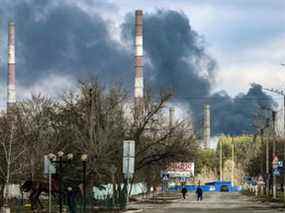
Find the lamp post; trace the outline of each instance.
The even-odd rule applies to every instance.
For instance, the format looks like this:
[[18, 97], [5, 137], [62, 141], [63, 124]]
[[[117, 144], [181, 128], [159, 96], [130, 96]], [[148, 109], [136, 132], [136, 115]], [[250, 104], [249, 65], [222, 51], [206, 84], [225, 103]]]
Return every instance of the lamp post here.
[[232, 188], [234, 185], [234, 176], [235, 162], [235, 148], [234, 141], [234, 137], [232, 134], [232, 171], [231, 178]]
[[60, 213], [62, 213], [63, 208], [62, 195], [62, 167], [63, 161], [62, 163], [64, 153], [61, 151], [58, 152], [59, 162], [59, 207]]
[[[266, 142], [266, 195], [269, 196], [270, 186], [270, 181], [269, 164], [269, 140], [267, 137]], [[270, 127], [270, 120], [268, 117], [266, 120], [266, 124], [264, 128], [263, 129], [263, 134], [265, 129], [266, 128]], [[272, 113], [272, 109], [267, 109], [265, 110], [270, 110]], [[273, 113], [272, 114], [273, 116]]]
[[[68, 162], [63, 160], [64, 154], [64, 152], [63, 151], [59, 151], [57, 154], [57, 156], [52, 153], [51, 153], [48, 155], [51, 162], [59, 164], [59, 212], [62, 213], [63, 211], [63, 207], [62, 190], [62, 179], [63, 171], [62, 173], [63, 167], [63, 163], [68, 163], [73, 159], [73, 155], [72, 153], [66, 154]], [[50, 180], [49, 193], [49, 199], [51, 199], [51, 176], [50, 175], [49, 182]], [[50, 201], [49, 207], [51, 210], [51, 200]], [[56, 158], [58, 155], [59, 160], [56, 160]]]
[[219, 143], [220, 147], [219, 145], [219, 157], [220, 163], [219, 161], [220, 173], [220, 181], [223, 181], [223, 158], [222, 160], [223, 156], [223, 138], [220, 138]]
[[[276, 116], [276, 111], [272, 111], [272, 122], [273, 138], [273, 160], [276, 156], [276, 130], [275, 126]], [[277, 183], [276, 176], [272, 170], [273, 176], [273, 198], [276, 199], [277, 197], [277, 185], [276, 187]]]
[[84, 213], [86, 213], [86, 163], [88, 156], [87, 154], [82, 154], [81, 157], [83, 168], [83, 207]]
[[[265, 153], [266, 163], [266, 194], [268, 197], [269, 193], [269, 142], [267, 138], [266, 143]], [[269, 121], [270, 123], [270, 118], [269, 120], [267, 117], [266, 122], [264, 127], [260, 129], [261, 140], [262, 146], [264, 143], [264, 130], [270, 126]], [[263, 169], [260, 170], [263, 171]]]
[[52, 211], [52, 202], [51, 197], [52, 185], [52, 181], [51, 177], [52, 173], [51, 171], [52, 167], [50, 164], [52, 164], [49, 162], [55, 161], [56, 159], [56, 155], [55, 155], [52, 153], [51, 152], [48, 156], [49, 164], [48, 162], [48, 171], [49, 187], [49, 206], [48, 210], [49, 208], [49, 213], [53, 212]]

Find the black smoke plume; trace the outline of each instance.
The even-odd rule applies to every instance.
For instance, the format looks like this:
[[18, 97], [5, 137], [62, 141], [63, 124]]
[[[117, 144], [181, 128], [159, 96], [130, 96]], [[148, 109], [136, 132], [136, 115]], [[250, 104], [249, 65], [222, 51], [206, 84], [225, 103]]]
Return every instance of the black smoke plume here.
[[[247, 94], [241, 94], [232, 99], [226, 92], [221, 92], [210, 95], [211, 87], [215, 82], [215, 74], [216, 62], [205, 52], [205, 44], [199, 34], [191, 28], [188, 17], [179, 12], [173, 11], [165, 11], [161, 10], [155, 13], [147, 14], [144, 17], [144, 47], [149, 64], [146, 68], [146, 78], [150, 83], [152, 88], [174, 88], [176, 100], [185, 102], [190, 105], [193, 115], [196, 130], [202, 130], [203, 123], [203, 104], [210, 104], [212, 113], [212, 126], [213, 134], [218, 134], [222, 133], [229, 134], [251, 134], [256, 132], [256, 128], [254, 125], [256, 112], [262, 108], [272, 108], [274, 104], [272, 99], [262, 91], [261, 85], [252, 85]], [[124, 39], [133, 43], [134, 27], [134, 17], [130, 14], [123, 25], [122, 34]], [[202, 131], [198, 131], [201, 135]]]
[[[5, 1], [1, 4], [0, 13], [4, 23], [11, 19], [15, 20], [17, 37], [17, 83], [26, 86], [53, 75], [71, 76], [77, 79], [83, 79], [94, 75], [107, 84], [115, 81], [119, 81], [132, 91], [134, 76], [134, 53], [133, 49], [134, 23], [133, 13], [126, 16], [121, 28], [122, 36], [122, 42], [128, 43], [132, 49], [113, 39], [110, 24], [106, 21], [96, 12], [89, 14], [69, 1], [39, 0]], [[271, 108], [273, 103], [272, 99], [263, 93], [260, 86], [254, 85], [246, 94], [242, 94], [233, 99], [226, 94], [221, 92], [210, 96], [211, 88], [215, 82], [215, 74], [216, 62], [207, 54], [204, 39], [191, 27], [188, 17], [181, 12], [165, 10], [160, 10], [153, 13], [145, 13], [144, 20], [145, 77], [148, 85], [157, 90], [165, 88], [175, 89], [176, 101], [187, 103], [191, 107], [197, 130], [201, 125], [203, 104], [207, 103], [211, 104], [214, 124], [214, 133], [253, 133], [255, 130], [252, 124], [253, 113], [258, 110], [261, 104]]]
[[51, 74], [62, 75], [68, 75], [83, 79], [91, 76], [95, 76], [108, 84], [114, 80], [132, 79], [132, 71], [131, 62], [132, 58], [127, 50], [112, 38], [109, 24], [105, 21], [97, 14], [89, 15], [77, 6], [66, 1], [58, 1], [31, 0], [27, 1], [20, 1], [9, 6], [14, 14], [6, 14], [3, 7], [0, 15], [4, 16], [4, 20], [10, 17], [15, 20], [16, 24], [17, 42], [17, 78], [20, 84], [27, 85], [44, 78]]

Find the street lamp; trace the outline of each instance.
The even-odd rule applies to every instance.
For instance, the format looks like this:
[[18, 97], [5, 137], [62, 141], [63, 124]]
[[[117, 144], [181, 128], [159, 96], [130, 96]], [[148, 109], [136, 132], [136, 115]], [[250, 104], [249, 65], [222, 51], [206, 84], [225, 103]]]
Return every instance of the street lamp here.
[[52, 153], [49, 153], [48, 155], [48, 159], [52, 161], [55, 161], [56, 159], [56, 155]]
[[[62, 184], [62, 177], [63, 163], [70, 163], [73, 158], [74, 158], [74, 154], [73, 153], [69, 153], [65, 155], [64, 152], [63, 151], [59, 151], [56, 155], [52, 153], [48, 154], [48, 157], [51, 162], [60, 164], [59, 165], [59, 212], [62, 213], [63, 209]], [[82, 162], [83, 166], [83, 200], [84, 212], [86, 212], [86, 163], [88, 156], [87, 154], [82, 154], [80, 158]], [[66, 159], [68, 160], [63, 160], [64, 156], [66, 156]], [[57, 160], [57, 156], [58, 158], [60, 160]]]
[[[63, 161], [64, 153], [63, 151], [59, 151], [56, 156], [55, 154], [51, 153], [48, 156], [49, 160], [54, 163], [58, 163], [59, 165], [59, 212], [62, 213], [63, 209], [63, 205], [62, 188], [62, 177], [63, 163], [67, 161]], [[68, 161], [66, 162], [70, 162], [73, 158], [73, 154], [72, 153], [68, 153], [66, 156]], [[57, 160], [57, 156], [59, 158], [59, 160]]]
[[62, 213], [63, 208], [62, 195], [62, 176], [63, 158], [64, 154], [63, 151], [59, 151], [58, 153], [59, 161], [59, 203], [60, 213]]
[[52, 209], [51, 190], [52, 192], [52, 172], [53, 174], [55, 173], [55, 169], [51, 163], [51, 162], [55, 162], [56, 160], [56, 155], [52, 154], [54, 153], [50, 153], [47, 155], [47, 159], [49, 160], [47, 167], [48, 176], [49, 184], [49, 203], [48, 201], [49, 207], [49, 213], [51, 213]]
[[74, 156], [72, 153], [68, 153], [70, 154], [67, 154], [67, 158], [68, 160], [72, 160]]
[[81, 159], [83, 166], [83, 207], [84, 213], [86, 213], [86, 164], [88, 156], [87, 154], [83, 154], [81, 155]]

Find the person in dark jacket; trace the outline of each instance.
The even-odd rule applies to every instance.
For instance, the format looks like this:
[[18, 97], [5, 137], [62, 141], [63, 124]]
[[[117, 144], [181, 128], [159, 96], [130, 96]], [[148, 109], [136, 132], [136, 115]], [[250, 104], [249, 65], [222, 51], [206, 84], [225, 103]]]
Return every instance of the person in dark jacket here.
[[76, 213], [76, 196], [77, 192], [73, 190], [73, 188], [72, 187], [68, 187], [67, 190], [67, 203], [69, 208], [69, 212], [72, 213]]
[[197, 200], [198, 201], [202, 201], [203, 199], [203, 191], [201, 187], [199, 186], [201, 185], [199, 185], [196, 190]]
[[183, 198], [184, 199], [186, 199], [187, 189], [184, 185], [182, 189], [183, 190], [181, 190]]

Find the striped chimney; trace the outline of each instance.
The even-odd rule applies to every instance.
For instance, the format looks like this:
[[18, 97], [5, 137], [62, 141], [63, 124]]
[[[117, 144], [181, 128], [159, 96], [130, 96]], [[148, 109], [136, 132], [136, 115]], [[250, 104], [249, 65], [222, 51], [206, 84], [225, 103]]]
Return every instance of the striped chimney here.
[[175, 119], [174, 121], [175, 117], [175, 108], [174, 107], [170, 107], [169, 110], [169, 126], [171, 129], [174, 125]]
[[140, 108], [143, 107], [143, 80], [143, 11], [141, 10], [136, 10], [135, 13], [135, 89], [134, 93], [135, 99], [135, 105]]
[[204, 104], [204, 148], [208, 148], [209, 147], [210, 137], [211, 132], [210, 131], [210, 105], [206, 104], [205, 106]]
[[15, 57], [15, 26], [14, 22], [10, 21], [9, 23], [8, 32], [8, 79], [7, 88], [8, 86], [7, 93], [7, 109], [8, 109], [13, 106], [16, 102], [16, 88], [15, 69], [15, 64], [16, 66]]
[[0, 16], [0, 76], [2, 76], [2, 59], [3, 61], [2, 56], [2, 20]]

